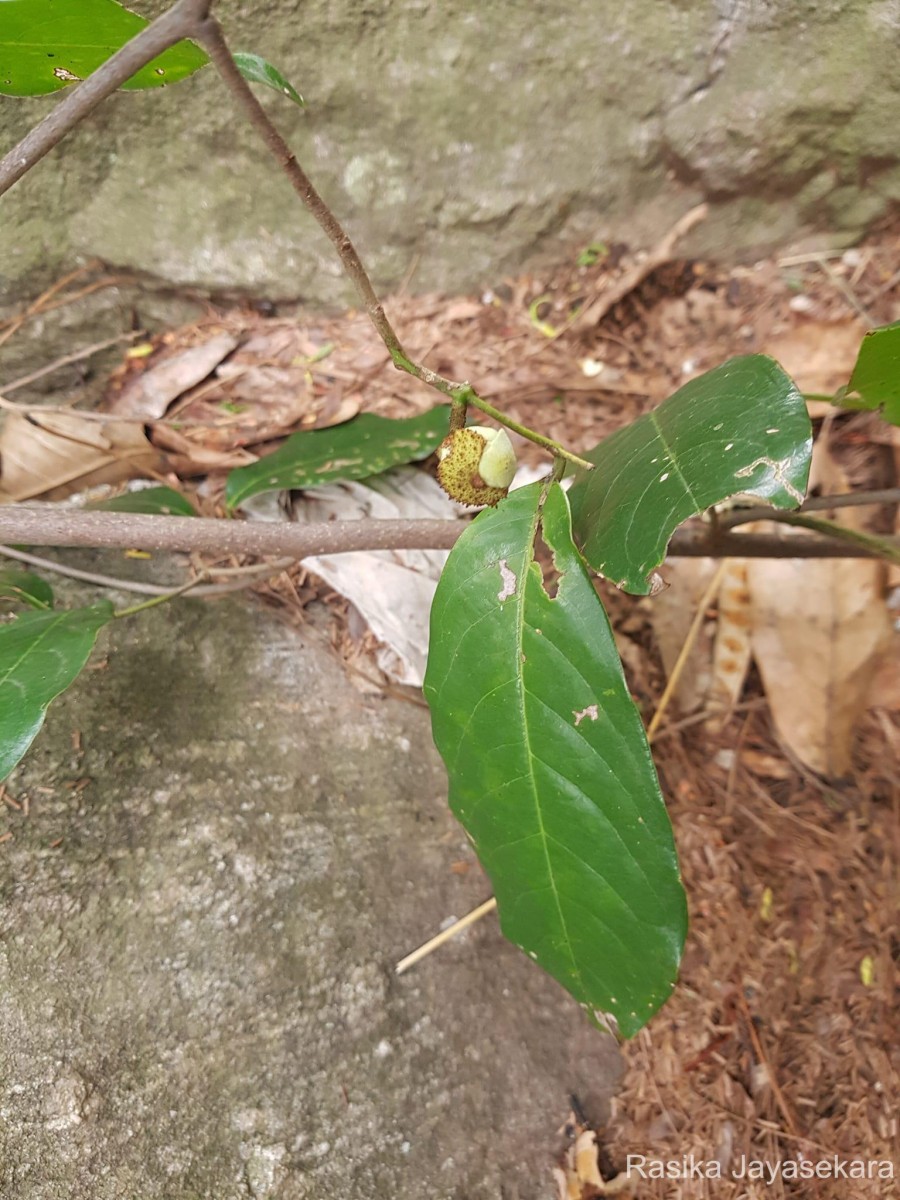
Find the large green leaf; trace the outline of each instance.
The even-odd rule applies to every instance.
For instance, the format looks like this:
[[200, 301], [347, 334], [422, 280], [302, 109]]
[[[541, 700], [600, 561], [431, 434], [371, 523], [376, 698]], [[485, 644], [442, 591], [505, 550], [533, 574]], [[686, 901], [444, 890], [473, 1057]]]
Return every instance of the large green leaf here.
[[769, 356], [755, 355], [733, 359], [686, 384], [654, 410], [614, 434], [584, 456], [595, 464], [593, 472], [581, 471], [570, 493], [576, 540], [591, 566], [624, 590], [642, 595], [650, 592], [652, 572], [662, 563], [671, 534], [685, 519], [740, 493], [766, 500], [777, 508], [796, 508], [805, 497], [811, 450], [811, 428], [805, 401], [790, 378]]
[[173, 488], [164, 485], [156, 487], [137, 489], [109, 499], [90, 503], [86, 507], [93, 510], [113, 511], [157, 515], [197, 516], [196, 510], [187, 498]]
[[0, 567], [0, 601], [11, 601], [44, 610], [54, 607], [54, 597], [52, 589], [46, 581], [33, 573], [14, 567]]
[[0, 628], [0, 780], [4, 779], [24, 754], [40, 729], [49, 703], [71, 684], [85, 664], [93, 646], [98, 632], [113, 616], [113, 606], [108, 600], [89, 607], [63, 612], [26, 613]]
[[[145, 27], [148, 21], [111, 0], [0, 0], [0, 94], [30, 96], [51, 93], [85, 78]], [[191, 42], [183, 41], [165, 52], [135, 74], [123, 86], [130, 89], [157, 87], [180, 80], [196, 71], [208, 61], [207, 56]]]
[[451, 806], [470, 836], [494, 886], [503, 931], [571, 992], [599, 1020], [611, 1013], [623, 1035], [632, 1036], [668, 998], [675, 980], [686, 929], [686, 910], [671, 829], [640, 718], [629, 694], [606, 614], [572, 540], [567, 499], [557, 484], [551, 487], [541, 517], [542, 533], [561, 575], [555, 599], [548, 594], [534, 553], [541, 485], [534, 483], [478, 516], [451, 552], [435, 595], [425, 693], [431, 709], [434, 738], [449, 773]]
[[237, 468], [229, 474], [226, 484], [226, 505], [231, 510], [253, 495], [272, 490], [308, 488], [337, 480], [359, 479], [384, 472], [394, 466], [425, 458], [432, 453], [447, 434], [449, 421], [449, 406], [443, 405], [411, 418], [393, 420], [365, 413], [341, 425], [294, 434], [275, 452], [246, 467]]
[[863, 339], [849, 384], [835, 398], [836, 403], [849, 408], [871, 410], [880, 410], [884, 419], [895, 425], [900, 425], [900, 322], [869, 331]]

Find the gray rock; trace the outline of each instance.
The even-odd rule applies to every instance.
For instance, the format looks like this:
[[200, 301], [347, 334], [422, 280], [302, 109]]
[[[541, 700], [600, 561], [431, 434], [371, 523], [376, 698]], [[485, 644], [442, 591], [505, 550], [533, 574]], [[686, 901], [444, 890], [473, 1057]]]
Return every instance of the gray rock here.
[[399, 979], [392, 965], [454, 915], [463, 915], [490, 892], [447, 808], [445, 775], [431, 743], [427, 713], [409, 703], [362, 695], [314, 627], [299, 633], [259, 607], [233, 600], [212, 605], [186, 600], [113, 625], [103, 637], [89, 669], [51, 709], [43, 732], [8, 784], [11, 795], [31, 800], [28, 817], [7, 811], [15, 839], [0, 846], [0, 1195], [11, 1200], [317, 1200], [549, 1198], [556, 1133], [574, 1091], [598, 1115], [618, 1075], [618, 1054], [610, 1039], [590, 1027], [575, 1002], [500, 935], [492, 917]]
[[[653, 238], [701, 197], [714, 201], [714, 212], [687, 244], [692, 250], [731, 254], [768, 247], [811, 229], [833, 231], [846, 242], [897, 207], [900, 13], [894, 0], [718, 0], [715, 5], [662, 1], [573, 0], [540, 8], [504, 0], [485, 5], [429, 0], [281, 0], [276, 4], [221, 0], [216, 8], [234, 48], [262, 53], [281, 68], [308, 98], [305, 112], [271, 94], [262, 97], [329, 202], [346, 222], [380, 287], [391, 288], [415, 265], [414, 287], [455, 291], [496, 282], [499, 275], [558, 256], [599, 237]], [[354, 299], [330, 248], [208, 70], [163, 92], [117, 95], [5, 198], [0, 234], [0, 285], [26, 293], [76, 255], [94, 255], [183, 284], [240, 289], [334, 306]], [[0, 107], [0, 145], [12, 145], [51, 102], [6, 100]], [[133, 6], [149, 17], [166, 6], [150, 0]]]

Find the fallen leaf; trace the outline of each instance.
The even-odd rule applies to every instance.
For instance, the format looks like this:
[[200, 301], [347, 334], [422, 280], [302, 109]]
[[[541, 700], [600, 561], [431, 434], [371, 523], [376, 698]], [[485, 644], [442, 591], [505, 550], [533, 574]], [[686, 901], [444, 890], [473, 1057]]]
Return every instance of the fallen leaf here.
[[771, 779], [786, 780], [792, 778], [794, 774], [794, 768], [784, 758], [750, 748], [743, 748], [740, 752], [740, 763], [755, 775]]
[[29, 419], [14, 413], [8, 414], [0, 434], [0, 502], [9, 503], [40, 497], [58, 499], [99, 483], [113, 483], [161, 470], [166, 466], [161, 456], [148, 442], [141, 426], [133, 422], [88, 420], [82, 413], [50, 413]]
[[[353, 603], [381, 644], [375, 656], [379, 667], [391, 678], [400, 683], [422, 686], [427, 656], [430, 608], [437, 582], [447, 558], [447, 551], [397, 551], [352, 552], [307, 558], [302, 564]], [[293, 500], [293, 518], [305, 522], [335, 520], [409, 518], [452, 518], [461, 515], [460, 509], [449, 500], [430, 475], [411, 467], [400, 467], [362, 482], [347, 482], [304, 491]]]
[[751, 658], [751, 627], [752, 623], [751, 600], [747, 585], [747, 568], [745, 560], [732, 559], [727, 561], [718, 596], [717, 617], [712, 668], [712, 678], [708, 697], [710, 705], [723, 708], [727, 711], [713, 717], [708, 724], [712, 730], [722, 727], [740, 697]]
[[215, 369], [238, 345], [238, 338], [228, 333], [220, 333], [205, 342], [163, 357], [131, 380], [109, 409], [117, 414], [156, 420], [163, 417], [173, 402], [192, 388], [209, 377]]
[[[850, 771], [854, 726], [866, 708], [872, 684], [891, 637], [891, 625], [884, 597], [885, 568], [881, 562], [863, 559], [824, 559], [818, 560], [762, 559], [747, 561], [748, 589], [751, 595], [753, 655], [760, 671], [776, 729], [784, 745], [804, 764], [827, 777], [842, 777]], [[812, 477], [825, 493], [844, 490], [844, 475], [822, 438], [815, 444]], [[850, 507], [834, 514], [849, 526], [860, 523], [858, 513]], [[794, 531], [781, 527], [778, 531], [788, 536]]]
[[[666, 674], [669, 678], [686, 639], [698, 605], [717, 567], [715, 560], [707, 558], [667, 560], [663, 573], [668, 587], [654, 597], [650, 606], [650, 620]], [[712, 679], [712, 628], [702, 627], [679, 678], [675, 693], [675, 699], [681, 712], [686, 715], [699, 708], [706, 699]]]
[[[858, 320], [849, 319], [839, 322], [827, 322], [812, 320], [800, 320], [787, 332], [769, 339], [761, 349], [775, 358], [795, 381], [802, 392], [830, 396], [846, 384], [854, 365], [866, 327]], [[834, 411], [829, 404], [828, 411]]]

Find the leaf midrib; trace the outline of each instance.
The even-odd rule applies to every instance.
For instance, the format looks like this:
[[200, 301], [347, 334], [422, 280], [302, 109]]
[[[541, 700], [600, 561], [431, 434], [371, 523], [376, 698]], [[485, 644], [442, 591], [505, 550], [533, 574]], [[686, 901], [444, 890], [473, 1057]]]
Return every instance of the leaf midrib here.
[[[17, 671], [30, 654], [37, 652], [41, 643], [52, 631], [59, 624], [66, 619], [67, 613], [55, 614], [55, 619], [47, 625], [44, 631], [40, 633], [36, 639], [27, 645], [18, 660], [11, 665], [0, 680], [0, 687], [5, 686], [13, 673]], [[10, 629], [16, 629], [15, 625], [11, 625]]]
[[534, 799], [535, 813], [549, 881], [565, 941], [565, 948], [582, 997], [587, 995], [588, 991], [572, 945], [552, 867], [549, 851], [549, 836], [546, 831], [533, 764], [538, 760], [532, 749], [530, 732], [525, 699], [524, 672], [522, 668], [524, 647], [525, 612], [530, 574], [534, 563], [534, 546], [541, 509], [538, 503], [531, 519], [518, 606], [516, 629], [516, 658], [517, 668], [515, 676], [528, 766], [528, 777]]

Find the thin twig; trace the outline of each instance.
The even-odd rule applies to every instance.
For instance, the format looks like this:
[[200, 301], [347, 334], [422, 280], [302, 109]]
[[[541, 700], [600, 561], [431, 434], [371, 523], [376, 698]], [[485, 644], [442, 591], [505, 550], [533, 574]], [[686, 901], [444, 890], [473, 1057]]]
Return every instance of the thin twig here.
[[799, 1137], [800, 1132], [792, 1112], [780, 1087], [774, 1070], [763, 1045], [742, 989], [737, 989], [737, 1002], [744, 1018], [749, 1037], [758, 1062], [765, 1068], [768, 1082], [777, 1105], [791, 1134]]
[[484, 412], [529, 440], [585, 469], [592, 470], [594, 465], [571, 453], [554, 441], [512, 420], [480, 397], [467, 382], [451, 380], [414, 361], [409, 357], [388, 317], [352, 240], [331, 209], [322, 198], [245, 80], [236, 65], [217, 20], [210, 14], [198, 26], [194, 35], [206, 51], [230, 92], [285, 174], [295, 191], [332, 243], [348, 277], [351, 281], [373, 326], [387, 349], [395, 366], [457, 402], [464, 402]]
[[113, 616], [117, 619], [129, 617], [145, 611], [179, 597], [197, 588], [208, 578], [208, 573], [204, 571], [194, 579], [188, 581], [175, 589], [169, 589], [149, 599], [114, 612]]
[[92, 261], [69, 272], [60, 277], [34, 300], [26, 306], [24, 310], [0, 323], [0, 346], [10, 339], [31, 317], [43, 312], [52, 307], [49, 303], [53, 297], [75, 279], [93, 269], [98, 265], [97, 259]]
[[[805, 500], [796, 512], [802, 513], [852, 507], [900, 503], [900, 486], [882, 489], [865, 490], [826, 496], [813, 497]], [[752, 508], [740, 506], [730, 510], [714, 510], [719, 528], [726, 529], [761, 520], [784, 520], [783, 510], [777, 510], [769, 506], [757, 506]]]
[[191, 36], [209, 12], [210, 0], [177, 0], [173, 6], [108, 59], [84, 81], [66, 92], [53, 110], [19, 142], [17, 146], [0, 160], [0, 196], [4, 193], [63, 139], [67, 134], [102, 102], [139, 70], [180, 40]]
[[878, 299], [883, 295], [893, 290], [900, 282], [900, 270], [897, 270], [884, 284], [880, 285], [870, 297], [870, 301], [874, 301]]
[[[171, 587], [120, 578], [84, 570], [11, 547], [0, 545], [0, 555], [66, 577], [108, 588], [149, 596], [165, 596], [172, 593]], [[239, 577], [228, 583], [194, 586], [193, 596], [217, 596], [244, 589], [266, 578], [279, 574], [298, 560], [291, 558], [283, 558], [270, 563], [253, 564], [244, 567], [228, 568], [207, 567], [204, 575]]]
[[34, 317], [41, 316], [72, 304], [81, 299], [96, 292], [132, 280], [133, 276], [107, 276], [73, 292], [68, 292], [52, 302], [46, 302], [46, 294], [40, 298], [23, 313], [12, 319], [3, 327], [3, 331], [0, 335], [0, 345], [4, 344], [24, 325]]
[[[89, 358], [98, 353], [122, 343], [131, 341], [146, 335], [144, 330], [136, 330], [95, 343], [58, 359], [24, 376], [18, 378], [0, 387], [0, 391], [4, 395], [26, 386], [64, 367]], [[72, 408], [61, 408], [57, 409], [41, 408], [40, 411], [72, 412]], [[3, 396], [0, 396], [2, 406], [14, 409], [16, 406], [7, 401], [3, 403]]]
[[[895, 537], [873, 534], [840, 524], [836, 522], [810, 516], [800, 512], [792, 511], [775, 513], [770, 510], [766, 517], [757, 519], [775, 520], [780, 523], [807, 529], [837, 541], [842, 541], [869, 551], [873, 557], [879, 557], [891, 562], [900, 564], [900, 541]], [[745, 516], [740, 523], [747, 521]]]
[[841, 294], [850, 306], [870, 329], [874, 328], [876, 323], [845, 280], [833, 269], [825, 258], [820, 256], [817, 260], [817, 264], [836, 290]]

